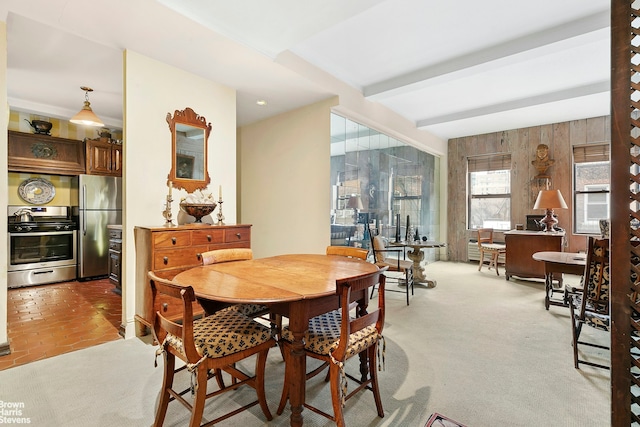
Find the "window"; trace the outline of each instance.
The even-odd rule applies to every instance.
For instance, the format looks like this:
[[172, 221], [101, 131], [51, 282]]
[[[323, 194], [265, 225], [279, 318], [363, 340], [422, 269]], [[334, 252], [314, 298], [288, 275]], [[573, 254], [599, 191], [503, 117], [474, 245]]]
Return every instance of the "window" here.
[[493, 228], [497, 230], [511, 230], [510, 193], [510, 180], [511, 158], [510, 154], [494, 154], [496, 155], [468, 158], [468, 229], [485, 228]]
[[573, 150], [574, 170], [574, 231], [578, 234], [599, 234], [599, 219], [609, 219], [610, 195], [610, 177], [609, 144], [591, 144], [584, 146], [574, 146]]

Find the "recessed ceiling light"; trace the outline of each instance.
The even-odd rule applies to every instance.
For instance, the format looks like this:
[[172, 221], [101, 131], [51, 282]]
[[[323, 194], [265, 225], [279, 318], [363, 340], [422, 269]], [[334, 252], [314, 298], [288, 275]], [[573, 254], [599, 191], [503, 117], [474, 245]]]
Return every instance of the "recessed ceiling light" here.
[[267, 101], [265, 100], [257, 100], [256, 103], [258, 106], [265, 106], [267, 105]]

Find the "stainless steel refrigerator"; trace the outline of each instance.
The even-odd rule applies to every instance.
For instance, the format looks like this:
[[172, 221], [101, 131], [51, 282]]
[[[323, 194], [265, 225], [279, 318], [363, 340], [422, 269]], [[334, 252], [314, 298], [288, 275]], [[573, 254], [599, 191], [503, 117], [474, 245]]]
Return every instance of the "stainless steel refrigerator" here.
[[109, 259], [109, 234], [108, 225], [122, 225], [122, 178], [114, 177], [90, 175], [80, 175], [73, 178], [71, 188], [72, 201], [75, 203], [73, 211], [77, 217], [79, 225], [77, 251], [78, 268], [77, 274], [79, 280], [108, 275]]

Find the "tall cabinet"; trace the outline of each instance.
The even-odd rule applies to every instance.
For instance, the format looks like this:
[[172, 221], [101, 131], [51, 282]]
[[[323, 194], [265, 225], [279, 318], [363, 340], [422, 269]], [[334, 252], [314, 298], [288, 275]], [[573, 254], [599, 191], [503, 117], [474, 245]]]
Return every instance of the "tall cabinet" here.
[[137, 226], [134, 230], [136, 253], [136, 313], [137, 327], [136, 334], [140, 336], [146, 334], [151, 324], [153, 310], [151, 292], [147, 272], [152, 271], [161, 278], [171, 279], [180, 272], [202, 264], [202, 253], [211, 250], [229, 248], [251, 248], [251, 225], [212, 226], [188, 224], [170, 228]]
[[[545, 279], [544, 263], [533, 259], [532, 255], [537, 252], [547, 251], [562, 252], [564, 247], [565, 232], [539, 232], [516, 230], [512, 230], [504, 233], [506, 248], [506, 258], [505, 269], [506, 280], [508, 280], [513, 276], [524, 278], [536, 278]], [[554, 279], [561, 281], [561, 273], [554, 273]]]

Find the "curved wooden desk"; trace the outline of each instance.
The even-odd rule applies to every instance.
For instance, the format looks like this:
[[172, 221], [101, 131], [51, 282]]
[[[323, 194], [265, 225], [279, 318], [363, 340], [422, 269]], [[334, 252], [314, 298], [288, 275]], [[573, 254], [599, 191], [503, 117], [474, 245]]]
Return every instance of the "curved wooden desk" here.
[[[268, 304], [274, 313], [281, 314], [289, 318], [289, 327], [294, 336], [291, 362], [285, 366], [292, 379], [290, 384], [291, 426], [303, 426], [302, 410], [305, 399], [305, 384], [306, 362], [303, 338], [310, 318], [337, 308], [336, 280], [376, 271], [377, 267], [373, 264], [357, 259], [335, 256], [302, 254], [300, 255], [284, 255], [238, 262], [223, 263], [192, 268], [175, 276], [174, 281], [183, 285], [190, 285], [206, 311], [215, 310], [222, 304], [251, 303]], [[367, 300], [366, 291], [356, 298]]]
[[579, 275], [583, 275], [586, 263], [586, 254], [582, 253], [561, 252], [549, 251], [535, 252], [532, 256], [533, 260], [544, 262], [545, 278], [545, 307], [548, 311], [550, 305], [566, 306], [566, 300], [559, 301], [551, 299], [553, 292], [553, 273], [563, 273]]
[[428, 288], [432, 288], [436, 287], [437, 283], [435, 280], [428, 279], [425, 274], [425, 268], [420, 264], [424, 259], [425, 255], [422, 251], [422, 249], [446, 247], [446, 244], [441, 242], [432, 241], [417, 242], [390, 242], [389, 246], [408, 247], [412, 249], [406, 253], [409, 259], [413, 261], [414, 279], [414, 283], [426, 283]]

